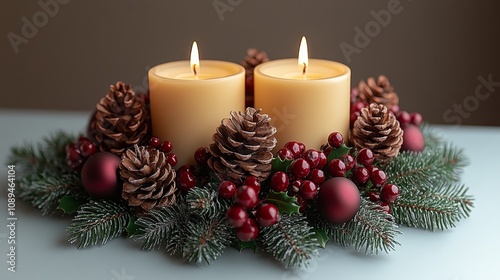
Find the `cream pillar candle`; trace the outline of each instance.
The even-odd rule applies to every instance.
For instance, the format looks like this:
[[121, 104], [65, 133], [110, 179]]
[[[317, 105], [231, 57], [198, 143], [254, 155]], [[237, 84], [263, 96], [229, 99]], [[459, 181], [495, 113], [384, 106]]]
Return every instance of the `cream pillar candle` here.
[[297, 59], [283, 59], [267, 62], [257, 66], [254, 71], [255, 108], [262, 108], [263, 112], [269, 115], [272, 119], [273, 124], [277, 129], [276, 137], [278, 141], [277, 148], [282, 147], [287, 141], [296, 141], [303, 142], [307, 148], [319, 149], [321, 145], [327, 142], [328, 135], [334, 131], [341, 132], [347, 140], [349, 129], [350, 105], [350, 86], [351, 72], [347, 66], [337, 62], [318, 59], [303, 59], [299, 64]]
[[171, 141], [174, 147], [173, 151], [178, 157], [179, 166], [185, 164], [194, 164], [194, 152], [199, 147], [207, 146], [212, 142], [212, 137], [223, 118], [229, 116], [230, 111], [243, 111], [245, 99], [244, 89], [245, 77], [245, 71], [243, 67], [234, 63], [219, 61], [203, 60], [197, 63], [186, 61], [180, 61], [161, 64], [150, 69], [148, 74], [153, 134], [163, 140]]

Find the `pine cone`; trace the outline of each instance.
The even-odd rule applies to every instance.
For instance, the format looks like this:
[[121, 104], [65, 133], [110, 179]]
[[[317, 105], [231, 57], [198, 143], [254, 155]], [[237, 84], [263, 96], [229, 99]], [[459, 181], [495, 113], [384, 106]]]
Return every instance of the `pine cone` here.
[[247, 55], [244, 60], [240, 63], [246, 70], [246, 75], [247, 79], [251, 77], [253, 77], [253, 71], [256, 66], [262, 63], [269, 61], [269, 59], [267, 53], [263, 51], [259, 50], [255, 48], [251, 48], [247, 50]]
[[360, 81], [358, 87], [358, 96], [359, 100], [367, 104], [374, 103], [385, 105], [390, 111], [393, 106], [398, 106], [399, 102], [399, 96], [394, 92], [394, 88], [390, 84], [386, 76], [382, 75], [378, 77], [377, 83], [373, 77], [368, 78], [367, 82], [363, 81]]
[[106, 96], [102, 98], [96, 106], [96, 111], [89, 124], [88, 135], [97, 144], [100, 151], [108, 151], [120, 155], [127, 148], [135, 144], [142, 144], [142, 142], [149, 138], [149, 122], [148, 113], [143, 98], [137, 97], [131, 86], [122, 82], [118, 82], [114, 85], [110, 85], [110, 89]]
[[226, 118], [221, 121], [221, 125], [217, 128], [217, 132], [213, 136], [214, 143], [210, 145], [209, 149], [212, 156], [208, 162], [209, 166], [221, 180], [229, 180], [240, 184], [247, 176], [255, 176], [262, 182], [270, 175], [271, 169], [271, 162], [273, 158], [272, 150], [276, 146], [277, 140], [273, 136], [276, 132], [276, 128], [270, 124], [270, 117], [266, 114], [261, 114], [260, 111], [250, 107], [244, 112], [231, 112], [231, 118]]
[[122, 155], [122, 159], [119, 167], [120, 175], [124, 181], [122, 193], [122, 198], [131, 206], [139, 208], [143, 211], [148, 211], [154, 208], [166, 207], [175, 203], [176, 199], [175, 193], [177, 189], [175, 179], [176, 175], [175, 171], [166, 160], [166, 155], [161, 151], [154, 149], [150, 150], [145, 146], [134, 145], [133, 149], [129, 149]]
[[351, 141], [354, 146], [358, 148], [370, 148], [374, 154], [376, 161], [384, 165], [393, 157], [397, 156], [403, 142], [403, 131], [394, 115], [389, 112], [388, 108], [381, 104], [371, 103], [368, 108], [363, 108], [360, 115], [355, 122], [351, 134]]

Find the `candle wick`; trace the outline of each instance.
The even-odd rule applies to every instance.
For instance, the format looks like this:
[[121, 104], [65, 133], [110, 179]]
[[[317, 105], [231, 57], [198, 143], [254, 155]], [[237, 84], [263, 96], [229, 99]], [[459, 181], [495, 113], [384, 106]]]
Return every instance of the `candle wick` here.
[[197, 71], [198, 73], [197, 68], [197, 64], [194, 64], [193, 67], [193, 72], [195, 76], [196, 79], [198, 79], [198, 75]]
[[302, 73], [304, 80], [306, 77], [307, 64], [305, 63], [303, 63], [303, 69]]

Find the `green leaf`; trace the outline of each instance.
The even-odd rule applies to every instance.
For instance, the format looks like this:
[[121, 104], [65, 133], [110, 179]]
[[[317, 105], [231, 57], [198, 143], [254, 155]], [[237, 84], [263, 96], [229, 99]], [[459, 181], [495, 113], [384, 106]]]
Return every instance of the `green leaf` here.
[[135, 223], [137, 219], [137, 217], [136, 216], [132, 216], [129, 221], [128, 225], [127, 226], [127, 236], [129, 236], [129, 237], [135, 234], [139, 228]]
[[337, 159], [344, 155], [349, 153], [351, 149], [351, 147], [347, 147], [344, 143], [339, 147], [331, 150], [327, 157], [327, 162], [329, 162], [334, 159]]
[[319, 228], [313, 228], [314, 233], [313, 238], [315, 238], [317, 243], [318, 243], [319, 247], [324, 248], [326, 247], [326, 245], [330, 238], [329, 238], [324, 230]]
[[57, 209], [59, 209], [63, 211], [63, 213], [68, 214], [74, 213], [75, 211], [79, 209], [81, 205], [85, 204], [88, 201], [83, 199], [78, 199], [71, 195], [64, 195], [59, 201], [59, 203]]
[[272, 173], [279, 172], [277, 171], [287, 172], [288, 169], [292, 161], [291, 159], [287, 159], [283, 160], [277, 156], [278, 157], [274, 157], [272, 161]]
[[236, 240], [233, 244], [233, 248], [234, 247], [241, 252], [245, 249], [250, 249], [255, 253], [257, 249], [257, 245], [255, 241], [252, 241], [244, 242], [240, 240]]
[[272, 189], [265, 200], [265, 202], [274, 204], [278, 209], [280, 214], [295, 214], [293, 213], [299, 214], [300, 205], [298, 204], [297, 199], [296, 197], [292, 197], [290, 196], [285, 192], [276, 192]]

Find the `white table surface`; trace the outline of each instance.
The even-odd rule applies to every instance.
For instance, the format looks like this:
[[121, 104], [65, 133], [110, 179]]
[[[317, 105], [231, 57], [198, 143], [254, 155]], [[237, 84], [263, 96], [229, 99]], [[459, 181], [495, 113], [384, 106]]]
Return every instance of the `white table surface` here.
[[[296, 271], [287, 271], [279, 264], [266, 255], [247, 251], [241, 253], [229, 247], [221, 258], [210, 266], [199, 266], [187, 264], [161, 251], [139, 251], [140, 243], [121, 238], [114, 240], [103, 246], [78, 251], [75, 245], [67, 242], [65, 229], [70, 223], [69, 219], [42, 217], [40, 212], [17, 200], [17, 265], [15, 274], [7, 271], [7, 200], [6, 196], [7, 180], [6, 157], [11, 146], [26, 141], [38, 141], [51, 132], [60, 129], [75, 132], [84, 130], [89, 113], [0, 110], [0, 159], [2, 163], [0, 170], [0, 251], [0, 279], [104, 279], [108, 280], [177, 279], [331, 279], [430, 279], [451, 280], [500, 279], [500, 147], [500, 127], [460, 127], [438, 126], [434, 127], [445, 137], [464, 148], [471, 163], [465, 170], [462, 179], [476, 199], [471, 217], [460, 222], [457, 227], [450, 230], [434, 232], [402, 227], [403, 235], [397, 239], [401, 244], [394, 253], [369, 256], [330, 244], [308, 270]], [[17, 174], [18, 178], [25, 174]]]

